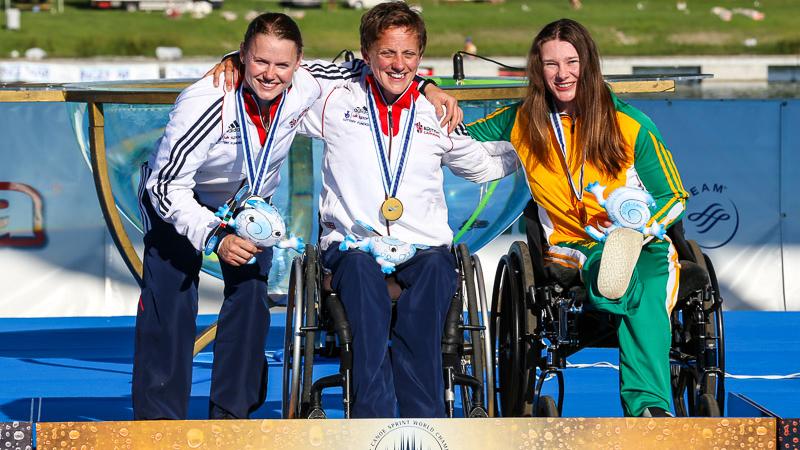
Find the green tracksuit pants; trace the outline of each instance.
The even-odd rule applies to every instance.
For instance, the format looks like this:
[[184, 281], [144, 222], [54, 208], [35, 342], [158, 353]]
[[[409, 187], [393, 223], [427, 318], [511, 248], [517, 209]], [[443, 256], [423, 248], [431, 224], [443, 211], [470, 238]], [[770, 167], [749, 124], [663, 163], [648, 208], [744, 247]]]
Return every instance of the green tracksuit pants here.
[[646, 407], [659, 407], [670, 411], [671, 392], [669, 358], [671, 339], [670, 313], [677, 299], [679, 268], [677, 254], [670, 241], [653, 240], [644, 246], [634, 270], [628, 289], [621, 299], [611, 300], [601, 296], [597, 289], [597, 279], [603, 247], [602, 243], [591, 241], [572, 242], [559, 244], [560, 249], [552, 249], [559, 253], [572, 253], [568, 259], [582, 261], [581, 276], [587, 290], [587, 308], [614, 314], [620, 348], [620, 393], [623, 410], [626, 416], [639, 416]]

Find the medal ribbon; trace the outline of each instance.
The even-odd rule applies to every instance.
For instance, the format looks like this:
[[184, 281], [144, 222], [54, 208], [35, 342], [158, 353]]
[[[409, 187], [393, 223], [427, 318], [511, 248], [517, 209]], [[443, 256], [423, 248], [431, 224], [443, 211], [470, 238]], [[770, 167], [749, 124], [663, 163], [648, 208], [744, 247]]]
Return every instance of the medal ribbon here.
[[[281, 94], [275, 117], [270, 121], [271, 125], [267, 131], [265, 143], [257, 156], [254, 151], [255, 143], [260, 143], [256, 126], [250, 119], [246, 112], [243, 94], [244, 84], [237, 90], [236, 103], [236, 111], [241, 131], [243, 148], [247, 172], [246, 173], [251, 195], [258, 195], [264, 183], [271, 155], [271, 150], [274, 144], [277, 126], [286, 98], [285, 93]], [[256, 100], [256, 105], [261, 115], [260, 107]]]
[[[404, 133], [402, 148], [397, 168], [393, 176], [390, 172], [390, 163], [387, 152], [384, 148], [382, 133], [380, 127], [380, 123], [377, 116], [377, 107], [375, 101], [371, 88], [367, 90], [371, 129], [379, 161], [381, 165], [381, 174], [385, 193], [389, 197], [395, 197], [404, 171], [407, 154], [410, 147], [412, 126], [415, 118], [415, 106], [416, 102], [412, 100], [409, 111], [408, 118]], [[387, 131], [391, 134], [394, 130], [390, 129]]]
[[555, 105], [556, 104], [551, 104], [551, 108], [550, 119], [564, 162], [566, 168], [565, 172], [571, 189], [573, 193], [579, 202], [582, 202], [584, 182], [584, 178], [585, 156], [581, 162], [579, 180], [580, 188], [576, 188], [570, 171], [570, 167], [567, 156], [565, 137], [559, 114]]
[[580, 186], [576, 188], [571, 172], [571, 168], [567, 159], [566, 141], [558, 110], [554, 102], [551, 102], [551, 107], [550, 120], [564, 161], [565, 173], [571, 189], [577, 201], [577, 211], [579, 215], [579, 220], [582, 226], [586, 225], [588, 219], [585, 207], [582, 200], [584, 193], [584, 181], [585, 153], [581, 161], [579, 180]]

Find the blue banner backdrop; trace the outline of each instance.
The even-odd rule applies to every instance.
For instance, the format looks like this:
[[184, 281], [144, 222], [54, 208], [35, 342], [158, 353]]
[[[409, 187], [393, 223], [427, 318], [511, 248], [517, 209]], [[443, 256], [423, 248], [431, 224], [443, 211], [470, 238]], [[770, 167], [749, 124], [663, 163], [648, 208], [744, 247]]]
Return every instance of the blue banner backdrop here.
[[[794, 276], [800, 267], [800, 223], [796, 215], [800, 209], [800, 201], [792, 192], [800, 171], [800, 131], [793, 125], [800, 122], [800, 100], [636, 100], [631, 102], [649, 115], [661, 130], [691, 196], [684, 220], [689, 237], [696, 240], [713, 259], [728, 309], [800, 310], [800, 281]], [[70, 122], [76, 107], [58, 103], [0, 103], [2, 113], [0, 163], [0, 280], [5, 294], [0, 298], [0, 317], [134, 314], [137, 296], [115, 288], [110, 266], [114, 264], [88, 166]], [[488, 207], [463, 236], [481, 246], [502, 231], [498, 226], [513, 217], [517, 206], [525, 203], [527, 188], [518, 175], [505, 180], [496, 187]], [[452, 226], [457, 230], [487, 191], [487, 187], [463, 186], [448, 175], [448, 197]], [[493, 109], [497, 103], [470, 102], [465, 109], [468, 119], [480, 117]], [[314, 143], [311, 161], [313, 184], [318, 187], [320, 145]], [[150, 148], [150, 142], [123, 141], [117, 144], [135, 152]], [[154, 141], [160, 132], [149, 128], [133, 133]], [[496, 261], [482, 261], [486, 272], [493, 272]], [[312, 208], [316, 208], [316, 196], [304, 193]], [[287, 187], [286, 200], [293, 194]]]

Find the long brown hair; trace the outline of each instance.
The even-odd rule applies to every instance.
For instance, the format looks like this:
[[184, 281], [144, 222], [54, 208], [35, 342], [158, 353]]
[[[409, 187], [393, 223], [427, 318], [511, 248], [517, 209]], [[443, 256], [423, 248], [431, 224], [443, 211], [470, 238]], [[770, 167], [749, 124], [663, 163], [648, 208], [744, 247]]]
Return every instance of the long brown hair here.
[[[603, 80], [597, 48], [588, 31], [577, 22], [569, 19], [561, 19], [545, 26], [534, 39], [529, 53], [526, 72], [529, 82], [526, 96], [520, 108], [520, 119], [523, 126], [523, 143], [527, 145], [538, 162], [552, 170], [552, 154], [550, 150], [549, 115], [552, 96], [545, 83], [544, 70], [541, 54], [543, 44], [552, 40], [565, 41], [574, 46], [579, 56], [580, 71], [577, 83], [575, 100], [578, 126], [577, 144], [585, 148], [587, 161], [609, 177], [620, 172], [627, 159], [622, 135], [617, 119], [612, 97]], [[584, 161], [576, 159], [575, 164], [580, 165]]]

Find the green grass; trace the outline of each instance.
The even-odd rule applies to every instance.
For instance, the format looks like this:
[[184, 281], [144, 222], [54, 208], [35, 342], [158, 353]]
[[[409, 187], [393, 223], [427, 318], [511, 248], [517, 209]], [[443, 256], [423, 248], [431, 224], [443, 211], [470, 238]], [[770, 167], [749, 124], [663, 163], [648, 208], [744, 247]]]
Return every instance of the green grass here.
[[[688, 0], [689, 15], [677, 10], [673, 0], [583, 0], [584, 6], [579, 12], [569, 9], [568, 0], [510, 0], [498, 4], [433, 0], [409, 0], [422, 5], [429, 34], [427, 56], [448, 56], [462, 47], [466, 36], [472, 36], [481, 54], [497, 56], [524, 55], [537, 31], [548, 22], [563, 17], [576, 19], [588, 27], [597, 41], [602, 55], [755, 54], [800, 54], [800, 0], [760, 0], [759, 10], [766, 14], [766, 20], [757, 22], [738, 14], [729, 22], [723, 22], [709, 11], [714, 6], [753, 8], [753, 0]], [[285, 10], [273, 1], [226, 0], [222, 11], [238, 12], [239, 18], [231, 23], [223, 20], [218, 9], [202, 21], [188, 17], [169, 19], [159, 12], [127, 12], [119, 10], [93, 10], [88, 8], [88, 0], [67, 0], [64, 14], [22, 12], [22, 31], [0, 30], [0, 58], [6, 58], [11, 50], [23, 51], [31, 47], [41, 47], [52, 57], [127, 56], [153, 57], [156, 46], [179, 46], [185, 56], [218, 56], [237, 47], [246, 26], [244, 15], [247, 11]], [[298, 22], [304, 34], [307, 57], [331, 57], [344, 48], [358, 50], [358, 23], [362, 12], [341, 7], [293, 10], [305, 14]], [[743, 42], [748, 38], [756, 38], [758, 43], [755, 47], [746, 47]], [[637, 3], [645, 7], [637, 10]]]

